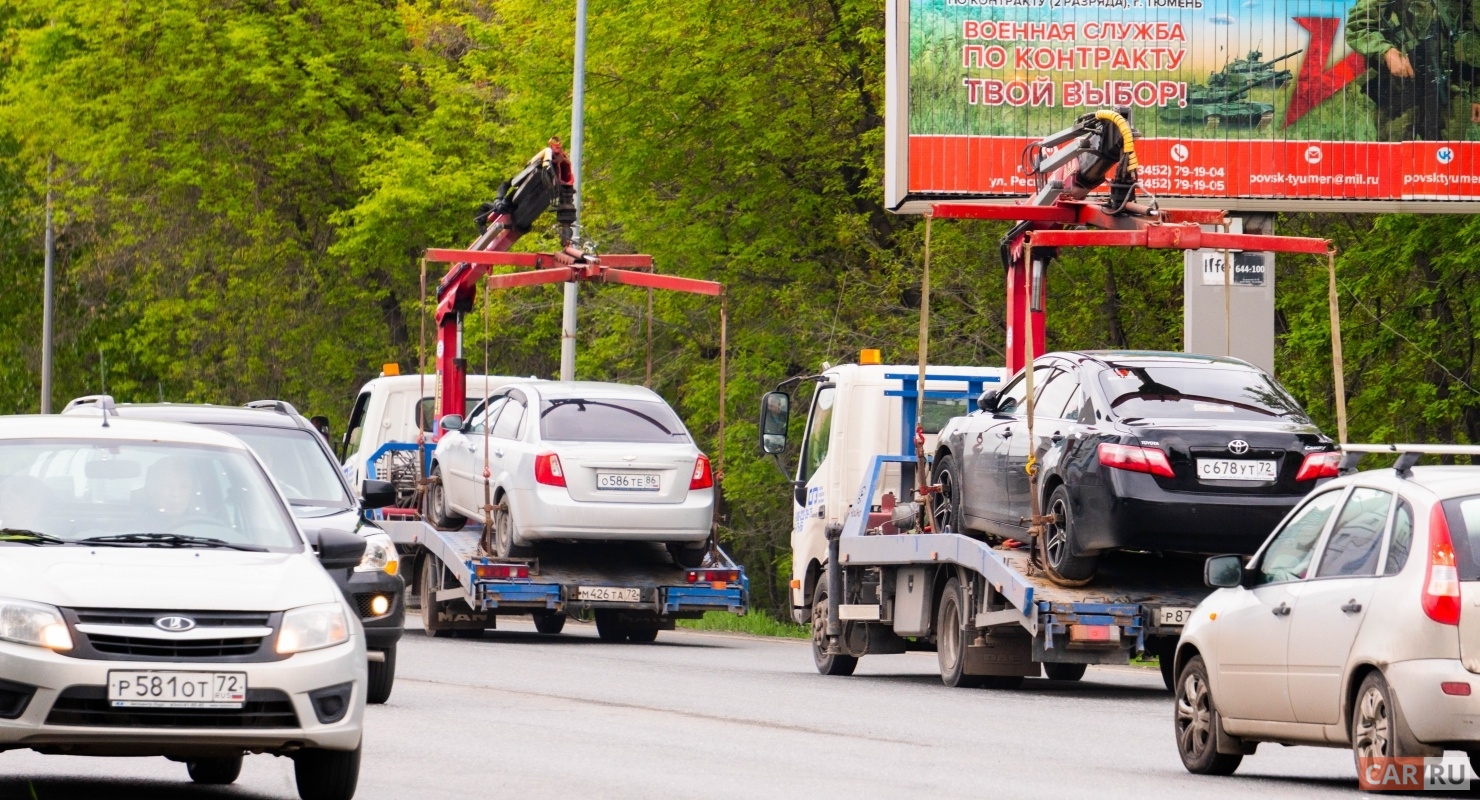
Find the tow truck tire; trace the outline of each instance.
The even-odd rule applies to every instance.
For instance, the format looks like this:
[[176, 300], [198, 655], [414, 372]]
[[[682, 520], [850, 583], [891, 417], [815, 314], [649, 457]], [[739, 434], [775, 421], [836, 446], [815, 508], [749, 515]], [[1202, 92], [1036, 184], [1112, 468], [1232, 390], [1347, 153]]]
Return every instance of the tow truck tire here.
[[533, 622], [538, 633], [548, 635], [560, 634], [564, 628], [567, 618], [565, 614], [547, 612], [533, 614]]
[[609, 609], [597, 609], [594, 615], [598, 636], [602, 641], [613, 642], [622, 642], [627, 640], [629, 632], [627, 627], [623, 625], [617, 612]]
[[302, 750], [292, 756], [295, 763], [295, 778], [301, 800], [351, 800], [355, 793], [359, 775], [362, 749], [358, 746], [353, 751], [338, 751], [311, 749]]
[[451, 512], [447, 503], [440, 465], [436, 464], [432, 467], [429, 486], [426, 496], [426, 516], [436, 528], [443, 530], [461, 530], [466, 524], [466, 518]]
[[243, 761], [243, 754], [228, 757], [206, 758], [186, 761], [187, 771], [192, 781], [199, 784], [214, 785], [224, 785], [234, 783], [240, 775]]
[[653, 643], [657, 638], [660, 630], [656, 621], [650, 624], [632, 625], [628, 626], [627, 631], [627, 638], [631, 643], [648, 644]]
[[1232, 774], [1241, 763], [1242, 755], [1219, 753], [1217, 749], [1218, 728], [1221, 724], [1212, 696], [1205, 665], [1200, 656], [1194, 656], [1181, 671], [1176, 684], [1174, 709], [1174, 721], [1178, 751], [1185, 768], [1193, 774], [1226, 776]]
[[961, 588], [957, 578], [951, 578], [947, 582], [939, 602], [936, 631], [937, 651], [942, 682], [948, 687], [959, 688], [974, 688], [984, 685], [984, 676], [964, 674], [964, 665], [966, 658], [966, 641], [963, 630]]
[[820, 674], [831, 676], [851, 676], [856, 668], [859, 659], [854, 656], [826, 653], [826, 637], [828, 606], [827, 595], [828, 575], [824, 572], [818, 578], [818, 583], [813, 595], [812, 618], [812, 647], [815, 666]]
[[382, 651], [385, 660], [378, 662], [374, 661], [368, 662], [368, 677], [367, 702], [371, 704], [382, 704], [386, 702], [392, 693], [396, 669], [397, 646], [393, 645], [387, 649]]
[[433, 638], [450, 638], [453, 634], [452, 630], [434, 628], [435, 620], [446, 604], [436, 600], [436, 593], [442, 587], [441, 572], [442, 568], [440, 563], [431, 553], [423, 554], [423, 565], [420, 586], [420, 603], [423, 628]]
[[1098, 569], [1099, 555], [1072, 555], [1074, 539], [1074, 523], [1068, 489], [1065, 485], [1058, 485], [1050, 496], [1047, 508], [1049, 514], [1057, 516], [1057, 520], [1047, 525], [1045, 531], [1039, 538], [1040, 560], [1048, 577], [1055, 583], [1067, 587], [1075, 587], [1087, 585], [1093, 580]]
[[1068, 681], [1078, 681], [1086, 674], [1087, 664], [1079, 663], [1044, 663], [1043, 666], [1046, 677], [1051, 680]]
[[959, 475], [952, 455], [945, 454], [936, 462], [932, 477], [932, 484], [940, 487], [940, 496], [933, 508], [932, 533], [948, 532], [963, 533], [960, 512], [960, 494]]

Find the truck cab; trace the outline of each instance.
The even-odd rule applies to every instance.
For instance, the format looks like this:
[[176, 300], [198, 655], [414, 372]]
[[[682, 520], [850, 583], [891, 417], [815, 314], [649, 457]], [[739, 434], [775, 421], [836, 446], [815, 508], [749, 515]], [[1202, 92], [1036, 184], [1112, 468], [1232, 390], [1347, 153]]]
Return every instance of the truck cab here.
[[[794, 475], [791, 599], [795, 621], [806, 624], [811, 620], [810, 599], [827, 558], [826, 527], [844, 522], [851, 502], [878, 455], [914, 455], [912, 413], [917, 400], [918, 366], [910, 364], [886, 365], [878, 363], [877, 351], [864, 351], [859, 363], [825, 367], [821, 374], [810, 378], [815, 384], [800, 445], [800, 455]], [[927, 366], [923, 421], [926, 454], [934, 452], [937, 432], [953, 417], [964, 415], [984, 388], [997, 388], [1006, 376], [1004, 369], [991, 367]], [[902, 504], [911, 500], [902, 490], [901, 463], [886, 464], [869, 510], [882, 514], [897, 501]]]

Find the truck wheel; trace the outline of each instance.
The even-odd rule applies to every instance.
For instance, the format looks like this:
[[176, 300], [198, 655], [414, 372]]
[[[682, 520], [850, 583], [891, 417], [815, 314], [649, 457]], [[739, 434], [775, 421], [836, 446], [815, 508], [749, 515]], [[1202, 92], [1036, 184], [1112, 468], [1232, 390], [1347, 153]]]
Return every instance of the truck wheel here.
[[565, 614], [549, 612], [543, 612], [532, 615], [537, 632], [541, 634], [552, 635], [560, 634], [564, 628], [567, 618]]
[[243, 755], [239, 754], [235, 756], [188, 760], [186, 764], [188, 773], [194, 783], [211, 785], [222, 785], [234, 783], [239, 776], [243, 761]]
[[386, 702], [392, 693], [396, 668], [397, 646], [393, 646], [383, 651], [384, 661], [378, 662], [372, 661], [368, 663], [368, 677], [367, 702], [373, 704], [382, 704]]
[[659, 626], [656, 620], [649, 623], [630, 625], [627, 628], [627, 637], [630, 642], [646, 644], [654, 642], [658, 636], [659, 632]]
[[511, 510], [507, 507], [508, 501], [505, 496], [491, 514], [494, 528], [495, 557], [506, 559], [519, 558], [529, 558], [532, 554], [532, 549], [527, 545], [517, 543], [517, 529], [514, 522]]
[[1216, 748], [1219, 717], [1211, 695], [1205, 664], [1200, 656], [1194, 656], [1183, 669], [1176, 686], [1174, 710], [1174, 721], [1179, 754], [1186, 769], [1191, 773], [1205, 775], [1231, 775], [1241, 763], [1242, 755], [1219, 753]]
[[301, 750], [293, 756], [295, 764], [295, 778], [301, 800], [351, 800], [357, 787], [362, 751], [358, 745], [353, 751], [336, 751], [312, 749]]
[[963, 605], [959, 581], [952, 577], [946, 584], [937, 612], [936, 638], [938, 658], [942, 682], [948, 687], [971, 688], [983, 686], [983, 676], [965, 674], [963, 670], [966, 657], [966, 641], [963, 629]]
[[465, 517], [452, 513], [447, 503], [440, 465], [432, 466], [431, 478], [426, 497], [426, 516], [436, 528], [444, 530], [459, 530], [463, 528], [467, 521]]
[[947, 532], [962, 533], [963, 529], [959, 512], [961, 488], [958, 484], [958, 473], [952, 456], [948, 454], [942, 456], [936, 463], [931, 483], [940, 487], [940, 495], [933, 508], [932, 532], [937, 533]]
[[1084, 586], [1092, 581], [1096, 573], [1099, 559], [1099, 555], [1079, 556], [1072, 555], [1074, 526], [1067, 487], [1060, 485], [1051, 494], [1048, 505], [1049, 513], [1057, 518], [1048, 524], [1044, 532], [1039, 538], [1040, 560], [1049, 579], [1059, 585], [1071, 587]]
[[436, 620], [446, 604], [436, 599], [436, 593], [443, 585], [442, 576], [443, 568], [435, 556], [428, 553], [423, 556], [422, 578], [420, 585], [421, 613], [424, 630], [434, 638], [447, 638], [453, 636], [453, 631], [448, 629], [438, 629]]
[[858, 660], [855, 656], [832, 654], [826, 652], [827, 638], [826, 634], [828, 609], [827, 592], [827, 573], [823, 572], [818, 579], [818, 584], [813, 594], [812, 621], [812, 647], [815, 666], [820, 674], [832, 676], [851, 676], [856, 668]]
[[1086, 674], [1087, 665], [1082, 663], [1044, 663], [1043, 666], [1046, 677], [1052, 680], [1067, 681], [1078, 681]]
[[612, 642], [619, 642], [626, 641], [629, 632], [627, 627], [623, 625], [617, 611], [609, 609], [597, 609], [595, 613], [595, 622], [599, 638], [603, 641]]

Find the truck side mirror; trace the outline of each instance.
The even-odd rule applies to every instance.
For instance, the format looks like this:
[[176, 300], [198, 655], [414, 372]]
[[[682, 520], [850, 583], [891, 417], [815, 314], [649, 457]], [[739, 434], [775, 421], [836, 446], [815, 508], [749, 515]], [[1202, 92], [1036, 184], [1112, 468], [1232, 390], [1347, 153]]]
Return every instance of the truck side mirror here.
[[366, 478], [362, 483], [362, 508], [367, 510], [382, 508], [393, 505], [396, 499], [395, 487], [391, 482]]
[[439, 423], [440, 427], [445, 431], [461, 431], [465, 422], [460, 414], [449, 414], [442, 417]]
[[995, 412], [997, 408], [997, 402], [999, 394], [999, 390], [995, 389], [989, 389], [984, 391], [977, 399], [976, 403], [977, 409], [983, 412], [990, 413]]
[[1206, 585], [1212, 588], [1232, 588], [1242, 585], [1244, 574], [1243, 560], [1241, 556], [1235, 555], [1219, 555], [1208, 558], [1205, 564], [1204, 576]]
[[763, 395], [760, 418], [761, 450], [768, 455], [779, 455], [785, 451], [787, 443], [789, 419], [790, 396], [784, 392], [774, 391]]

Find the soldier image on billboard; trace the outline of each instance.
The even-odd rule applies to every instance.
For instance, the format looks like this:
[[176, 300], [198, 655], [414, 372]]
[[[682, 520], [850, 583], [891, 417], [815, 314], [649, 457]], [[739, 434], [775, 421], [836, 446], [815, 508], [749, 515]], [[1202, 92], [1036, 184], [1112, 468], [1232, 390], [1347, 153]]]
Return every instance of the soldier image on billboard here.
[[1480, 124], [1480, 95], [1475, 84], [1480, 76], [1480, 5], [1469, 0], [1357, 0], [1350, 12], [1346, 27], [1346, 41], [1352, 50], [1366, 57], [1369, 68], [1365, 91], [1375, 105], [1378, 141], [1427, 140], [1464, 140], [1473, 124]]

